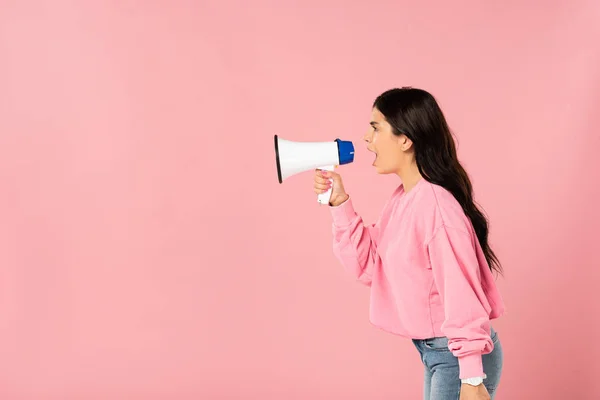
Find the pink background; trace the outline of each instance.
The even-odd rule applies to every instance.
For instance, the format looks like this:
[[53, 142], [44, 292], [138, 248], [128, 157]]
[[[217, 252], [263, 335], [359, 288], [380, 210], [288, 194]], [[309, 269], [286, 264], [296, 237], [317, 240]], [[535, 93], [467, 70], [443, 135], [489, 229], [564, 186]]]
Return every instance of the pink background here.
[[504, 342], [507, 364], [498, 399], [597, 399], [600, 393], [598, 226], [600, 100], [600, 5], [597, 1], [487, 2], [209, 1], [0, 1], [0, 399], [419, 399], [423, 369], [411, 342], [379, 331], [368, 323], [368, 290], [352, 281], [332, 255], [329, 211], [317, 204], [308, 172], [277, 184], [272, 135], [292, 140], [355, 140], [357, 162], [339, 169], [360, 213], [371, 223], [398, 181], [392, 177], [376, 177], [360, 138], [367, 128], [373, 97], [389, 87], [408, 85], [426, 88], [436, 94], [459, 140], [459, 154], [473, 179], [477, 198], [492, 219], [491, 238], [508, 274], [499, 281], [510, 313], [495, 325]]

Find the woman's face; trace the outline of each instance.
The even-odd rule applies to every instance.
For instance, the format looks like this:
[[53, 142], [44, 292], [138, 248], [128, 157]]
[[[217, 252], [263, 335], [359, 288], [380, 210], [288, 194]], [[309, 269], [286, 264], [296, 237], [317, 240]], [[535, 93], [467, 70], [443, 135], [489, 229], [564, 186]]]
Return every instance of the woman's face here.
[[397, 136], [393, 134], [391, 125], [386, 120], [383, 114], [377, 108], [373, 108], [370, 123], [371, 127], [367, 133], [363, 136], [363, 140], [367, 143], [367, 149], [375, 153], [375, 159], [372, 165], [376, 168], [377, 172], [381, 174], [398, 173], [406, 160], [406, 152], [410, 147], [411, 141], [404, 135]]

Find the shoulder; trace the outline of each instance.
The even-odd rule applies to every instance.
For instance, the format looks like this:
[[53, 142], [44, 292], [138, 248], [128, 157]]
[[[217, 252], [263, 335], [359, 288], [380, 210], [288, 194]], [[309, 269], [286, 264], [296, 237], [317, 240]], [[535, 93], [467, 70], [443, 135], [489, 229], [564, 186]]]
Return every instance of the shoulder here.
[[439, 228], [443, 226], [461, 231], [465, 233], [471, 234], [472, 230], [470, 222], [463, 209], [461, 204], [459, 203], [451, 192], [442, 186], [428, 181], [424, 181], [415, 197], [415, 205], [422, 217], [430, 220], [429, 224], [432, 233]]

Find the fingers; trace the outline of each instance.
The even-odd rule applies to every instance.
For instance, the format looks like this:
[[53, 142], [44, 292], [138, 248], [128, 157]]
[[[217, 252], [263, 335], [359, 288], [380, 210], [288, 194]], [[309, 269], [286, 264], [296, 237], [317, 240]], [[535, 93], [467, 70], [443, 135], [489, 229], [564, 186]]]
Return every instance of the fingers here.
[[325, 180], [329, 180], [332, 179], [335, 181], [341, 179], [340, 175], [332, 171], [320, 170], [316, 170], [315, 177], [317, 178], [321, 178]]
[[315, 182], [322, 183], [328, 180], [319, 172], [321, 171], [317, 171], [314, 178]]
[[326, 192], [330, 189], [332, 188], [332, 184], [330, 182], [322, 183], [316, 183], [315, 181], [314, 188], [315, 193], [322, 193]]
[[319, 183], [322, 184], [330, 182], [330, 178], [326, 176], [325, 176], [324, 172], [326, 172], [327, 171], [316, 170], [315, 175], [315, 183]]
[[315, 193], [319, 194], [324, 193], [331, 189], [333, 184], [330, 179], [323, 177], [322, 171], [317, 170], [315, 176], [314, 182], [314, 186], [313, 188]]
[[318, 194], [324, 193], [333, 188], [334, 184], [342, 188], [341, 176], [334, 172], [330, 171], [326, 171], [317, 169], [315, 172], [314, 183], [314, 192]]
[[316, 170], [317, 175], [324, 176], [322, 177], [329, 178], [333, 178], [334, 175], [338, 175], [334, 173], [335, 172], [324, 170]]
[[314, 180], [315, 184], [327, 184], [331, 182], [331, 180], [318, 175], [316, 175]]

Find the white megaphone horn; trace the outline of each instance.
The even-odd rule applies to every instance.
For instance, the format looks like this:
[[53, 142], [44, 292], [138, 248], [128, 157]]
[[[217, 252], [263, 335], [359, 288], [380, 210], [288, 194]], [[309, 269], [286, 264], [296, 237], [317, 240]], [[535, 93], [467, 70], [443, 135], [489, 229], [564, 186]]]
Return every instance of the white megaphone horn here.
[[[274, 140], [277, 169], [279, 183], [293, 175], [305, 171], [318, 169], [323, 170], [333, 171], [336, 166], [350, 163], [354, 161], [354, 147], [352, 142], [338, 139], [328, 142], [295, 142], [279, 138], [275, 135]], [[319, 204], [329, 204], [332, 188], [327, 191], [317, 196]]]

